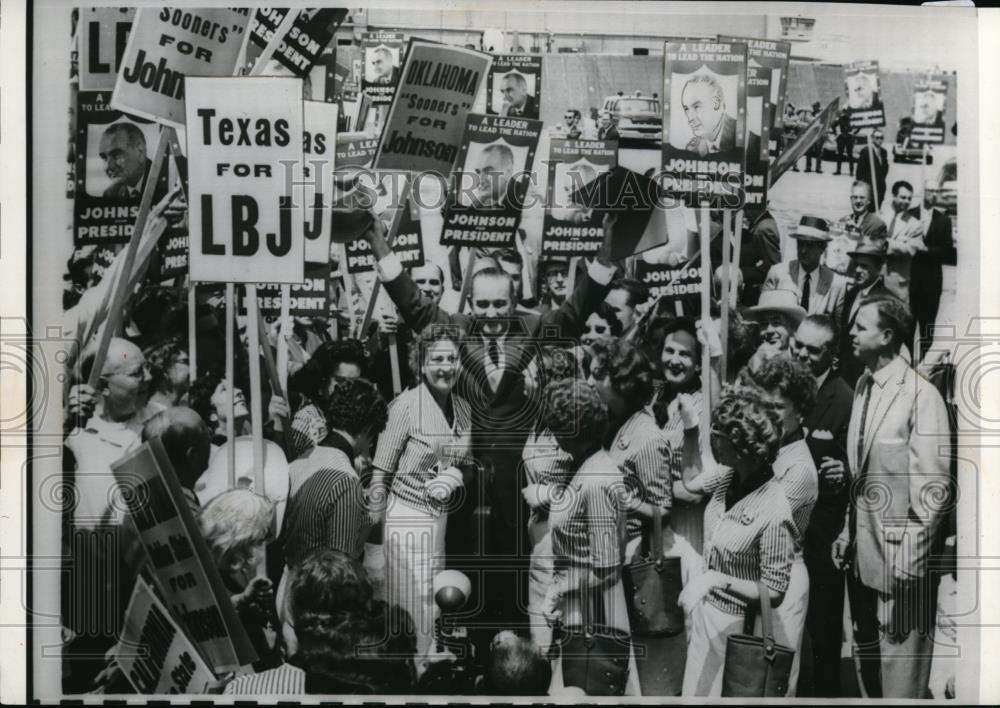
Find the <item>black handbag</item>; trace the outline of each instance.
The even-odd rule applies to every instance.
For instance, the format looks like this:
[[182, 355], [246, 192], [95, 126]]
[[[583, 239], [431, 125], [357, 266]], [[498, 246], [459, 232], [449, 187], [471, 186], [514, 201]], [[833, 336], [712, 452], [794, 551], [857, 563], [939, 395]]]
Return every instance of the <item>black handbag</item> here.
[[684, 631], [684, 613], [678, 601], [682, 588], [681, 558], [664, 558], [662, 535], [662, 518], [658, 508], [653, 519], [652, 539], [648, 546], [651, 550], [648, 557], [625, 566], [623, 575], [628, 605], [628, 612], [632, 634], [637, 637], [674, 636]]
[[578, 626], [564, 626], [560, 623], [555, 624], [549, 658], [561, 657], [563, 685], [581, 688], [589, 696], [623, 696], [628, 676], [631, 645], [629, 632], [608, 625], [604, 616], [604, 606], [601, 590], [588, 590], [580, 590], [583, 595], [581, 603], [582, 624]]
[[753, 635], [754, 621], [753, 609], [748, 607], [744, 625], [744, 633], [731, 635], [727, 639], [726, 654], [722, 682], [722, 696], [759, 698], [766, 697], [784, 697], [787, 693], [794, 653], [792, 649], [776, 643], [773, 633], [772, 609], [767, 588], [762, 582], [758, 581], [762, 624], [762, 638]]

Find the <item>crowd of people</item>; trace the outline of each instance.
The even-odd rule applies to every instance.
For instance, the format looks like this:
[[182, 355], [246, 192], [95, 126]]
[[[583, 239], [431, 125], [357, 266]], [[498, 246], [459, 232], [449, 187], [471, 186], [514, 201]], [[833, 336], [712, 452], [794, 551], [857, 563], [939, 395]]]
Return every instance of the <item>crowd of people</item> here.
[[[953, 494], [952, 425], [942, 392], [927, 379], [944, 263], [955, 263], [950, 219], [928, 205], [911, 209], [914, 186], [899, 180], [878, 210], [885, 187], [856, 180], [850, 187], [850, 213], [836, 224], [806, 214], [794, 232], [796, 257], [782, 263], [777, 223], [765, 209], [746, 219], [740, 262], [730, 270], [738, 295], [724, 322], [718, 286], [707, 318], [682, 317], [651, 296], [626, 263], [610, 261], [613, 217], [607, 217], [601, 250], [575, 273], [564, 257], [527, 265], [517, 251], [474, 252], [467, 308], [443, 309], [444, 272], [435, 264], [404, 270], [376, 217], [366, 232], [381, 283], [397, 310], [353, 339], [350, 314], [294, 321], [286, 393], [251, 389], [244, 317], [236, 350], [234, 390], [225, 385], [226, 313], [218, 290], [205, 286], [197, 291], [194, 361], [189, 351], [187, 292], [158, 283], [154, 265], [127, 308], [123, 336], [112, 338], [95, 387], [86, 385], [97, 358], [94, 343], [83, 341], [66, 390], [64, 467], [70, 490], [63, 541], [74, 565], [63, 590], [65, 692], [130, 692], [112, 651], [135, 580], [149, 572], [128, 520], [116, 507], [112, 464], [153, 437], [161, 441], [231, 601], [259, 657], [251, 672], [221, 677], [213, 689], [236, 695], [478, 693], [493, 695], [722, 695], [729, 637], [760, 625], [761, 603], [773, 606], [775, 640], [795, 653], [785, 696], [841, 696], [844, 599], [848, 595], [861, 691], [869, 697], [921, 697], [927, 694], [941, 562]], [[83, 338], [125, 254], [80, 252], [68, 264], [67, 327]], [[655, 610], [684, 616], [670, 631], [649, 631], [633, 570], [650, 557], [677, 567], [673, 605]], [[250, 398], [264, 397], [262, 429], [268, 453], [264, 489], [253, 489]], [[598, 627], [605, 664], [570, 650], [582, 630]], [[461, 571], [464, 604], [443, 601], [441, 577], [446, 570]], [[523, 298], [522, 273], [539, 272], [532, 299]], [[237, 457], [236, 489], [225, 467], [230, 453]], [[400, 367], [403, 390], [394, 391], [390, 362]], [[274, 326], [262, 346], [274, 349], [281, 329]], [[723, 267], [716, 235], [712, 266]]]

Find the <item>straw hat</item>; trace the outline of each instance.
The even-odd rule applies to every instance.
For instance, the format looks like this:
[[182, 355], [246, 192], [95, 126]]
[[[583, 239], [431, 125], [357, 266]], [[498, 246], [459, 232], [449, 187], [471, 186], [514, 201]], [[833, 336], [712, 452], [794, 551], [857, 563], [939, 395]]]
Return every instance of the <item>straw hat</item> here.
[[793, 239], [829, 243], [832, 239], [830, 233], [828, 224], [826, 220], [818, 217], [808, 216], [802, 216], [799, 224], [792, 236]]
[[747, 314], [754, 319], [759, 313], [778, 312], [793, 320], [796, 326], [807, 316], [807, 312], [798, 303], [798, 298], [795, 292], [787, 289], [774, 289], [761, 291], [758, 305], [747, 308]]

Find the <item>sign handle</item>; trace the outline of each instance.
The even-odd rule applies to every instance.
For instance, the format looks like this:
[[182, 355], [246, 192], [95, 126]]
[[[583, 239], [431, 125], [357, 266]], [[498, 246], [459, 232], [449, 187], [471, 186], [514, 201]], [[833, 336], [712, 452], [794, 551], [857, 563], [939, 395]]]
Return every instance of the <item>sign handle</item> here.
[[231, 489], [236, 487], [235, 457], [235, 428], [234, 411], [235, 389], [235, 345], [234, 341], [235, 333], [234, 329], [235, 307], [235, 283], [226, 283], [225, 302], [226, 332], [226, 384], [227, 400], [226, 435], [228, 443], [227, 448], [227, 464], [229, 483]]
[[[276, 344], [277, 368], [277, 381], [281, 391], [287, 391], [289, 352], [289, 339], [292, 335], [292, 320], [290, 314], [290, 284], [281, 284], [281, 293], [279, 331]], [[265, 347], [266, 351], [270, 355], [270, 349]], [[262, 329], [262, 337], [266, 330]]]
[[875, 155], [871, 132], [867, 136], [867, 148], [869, 152], [869, 162], [872, 184], [872, 204], [873, 202], [875, 213], [879, 211], [881, 206], [879, 197], [877, 193], [877, 184], [875, 168]]
[[730, 306], [734, 311], [738, 304], [740, 263], [743, 225], [743, 210], [741, 209], [736, 212], [735, 222], [732, 261], [736, 268], [737, 276], [732, 279], [730, 285]]
[[720, 324], [720, 335], [722, 346], [722, 354], [720, 364], [720, 378], [724, 383], [727, 379], [727, 336], [730, 304], [728, 295], [730, 282], [730, 246], [733, 227], [732, 218], [733, 214], [731, 210], [723, 209], [723, 216], [722, 254], [721, 259], [722, 268], [720, 294], [721, 311]]
[[161, 129], [159, 135], [154, 157], [143, 191], [138, 213], [128, 245], [124, 263], [116, 282], [100, 337], [97, 350], [87, 383], [92, 388], [96, 389], [101, 375], [111, 340], [123, 323], [123, 313], [129, 293], [130, 278], [141, 238], [144, 231], [168, 145], [167, 130]]
[[[702, 326], [707, 340], [711, 325], [710, 304], [711, 271], [710, 262], [710, 210], [707, 202], [702, 202], [701, 207], [700, 232], [701, 262], [701, 277], [702, 283], [701, 292]], [[710, 352], [707, 343], [702, 348], [702, 384], [703, 402], [701, 408], [701, 423], [700, 438], [702, 449], [707, 451], [709, 443], [708, 437], [710, 424], [711, 400]]]
[[398, 357], [398, 348], [396, 334], [388, 334], [389, 355], [394, 395], [398, 395], [402, 391], [401, 382], [401, 375]]
[[465, 307], [466, 301], [471, 298], [471, 294], [472, 274], [476, 258], [474, 249], [469, 247], [469, 258], [463, 279], [462, 286], [458, 308], [458, 313], [462, 313]]
[[[262, 343], [261, 350], [264, 358], [264, 362], [273, 394], [288, 400], [284, 393], [287, 389], [287, 376], [285, 380], [281, 380], [280, 371], [276, 366], [267, 339], [266, 325], [258, 307], [256, 323], [259, 334], [259, 338]], [[286, 451], [291, 451], [291, 420], [287, 418], [282, 418], [283, 439]], [[287, 375], [287, 369], [284, 370]]]
[[190, 375], [189, 380], [193, 382], [197, 379], [197, 310], [196, 283], [189, 280], [187, 309], [188, 311], [189, 369]]
[[250, 389], [249, 393], [253, 447], [254, 479], [255, 492], [261, 496], [265, 496], [264, 473], [264, 463], [262, 385], [260, 363], [260, 330], [259, 326], [260, 314], [256, 285], [246, 283], [244, 292], [247, 314], [248, 351], [250, 379]]

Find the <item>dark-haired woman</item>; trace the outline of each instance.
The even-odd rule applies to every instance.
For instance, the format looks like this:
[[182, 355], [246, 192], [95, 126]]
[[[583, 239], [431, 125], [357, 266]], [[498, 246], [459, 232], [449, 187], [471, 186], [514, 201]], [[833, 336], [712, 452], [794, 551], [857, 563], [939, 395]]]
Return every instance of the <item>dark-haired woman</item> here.
[[469, 461], [471, 410], [467, 401], [452, 391], [459, 372], [459, 333], [453, 328], [432, 325], [424, 331], [413, 349], [413, 370], [421, 372], [421, 384], [400, 394], [390, 403], [388, 425], [379, 440], [374, 461], [374, 473], [369, 496], [372, 519], [376, 523], [384, 519], [383, 545], [385, 550], [386, 600], [409, 611], [416, 627], [418, 654], [425, 654], [433, 641], [435, 621], [438, 615], [432, 588], [434, 575], [443, 568], [447, 514], [452, 495], [464, 484], [461, 467]]
[[[594, 388], [581, 380], [567, 379], [546, 386], [543, 414], [546, 426], [553, 434], [560, 448], [572, 457], [573, 478], [561, 493], [549, 499], [554, 568], [553, 579], [545, 600], [544, 613], [548, 620], [569, 627], [583, 627], [585, 606], [591, 621], [630, 634], [621, 574], [625, 518], [622, 497], [623, 478], [619, 467], [603, 447], [608, 429], [608, 409]], [[637, 673], [632, 659], [624, 682], [609, 687], [610, 695], [640, 695]], [[553, 691], [560, 690], [565, 686], [561, 654], [553, 669]]]
[[783, 432], [782, 444], [773, 465], [774, 478], [784, 492], [791, 509], [796, 528], [795, 543], [795, 558], [785, 599], [777, 609], [776, 630], [786, 645], [795, 650], [787, 696], [795, 696], [809, 596], [809, 578], [803, 555], [805, 533], [819, 493], [818, 473], [802, 429], [803, 418], [812, 410], [815, 400], [815, 378], [805, 364], [786, 357], [779, 356], [764, 360], [756, 371], [746, 374], [750, 382], [759, 387], [775, 407], [781, 419]]
[[[659, 427], [649, 407], [653, 389], [653, 367], [644, 353], [636, 345], [619, 340], [594, 343], [589, 381], [607, 405], [610, 420], [609, 453], [622, 470], [626, 493], [623, 498], [628, 509], [626, 563], [634, 562], [650, 551], [654, 514], [658, 514], [663, 522], [662, 542], [665, 556], [682, 558], [682, 571], [685, 578], [698, 566], [698, 558], [685, 539], [678, 537], [667, 523], [673, 502], [672, 450], [664, 432]], [[684, 670], [685, 638], [682, 634], [672, 638], [636, 638], [636, 643], [644, 646], [643, 656], [637, 659], [642, 695], [679, 695]]]
[[[687, 397], [681, 399], [681, 411], [686, 424], [684, 484], [694, 492], [710, 495], [705, 515], [704, 573], [691, 579], [681, 594], [681, 604], [690, 614], [688, 651], [682, 696], [720, 697], [728, 636], [742, 631], [747, 608], [759, 608], [761, 602], [780, 605], [788, 589], [794, 554], [796, 528], [786, 496], [774, 478], [772, 467], [781, 443], [781, 422], [772, 405], [761, 400], [758, 390], [729, 389], [714, 412], [710, 432], [711, 452], [703, 464], [698, 438], [697, 416]], [[761, 596], [758, 581], [766, 587], [766, 596]]]

